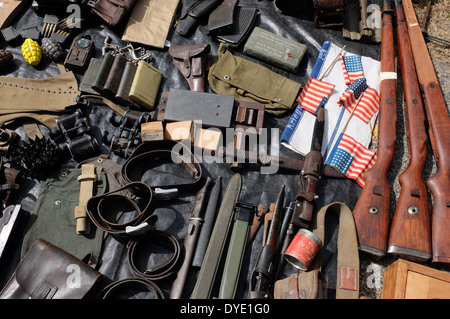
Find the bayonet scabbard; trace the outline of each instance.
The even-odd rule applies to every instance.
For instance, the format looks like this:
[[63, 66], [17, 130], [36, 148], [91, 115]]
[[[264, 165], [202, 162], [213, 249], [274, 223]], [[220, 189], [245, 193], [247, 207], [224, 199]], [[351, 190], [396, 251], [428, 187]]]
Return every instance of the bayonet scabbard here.
[[219, 299], [233, 299], [236, 292], [243, 259], [247, 242], [249, 238], [249, 234], [250, 222], [256, 210], [256, 207], [250, 204], [238, 202], [235, 207], [235, 219], [231, 235], [224, 267], [224, 270], [219, 291]]
[[209, 299], [214, 282], [229, 230], [233, 217], [234, 207], [239, 197], [242, 185], [241, 174], [235, 174], [231, 179], [227, 186], [211, 236], [199, 274], [191, 296], [192, 299]]
[[216, 217], [218, 200], [221, 192], [221, 183], [222, 177], [219, 176], [216, 180], [210, 194], [207, 207], [205, 212], [203, 225], [202, 226], [197, 245], [193, 259], [192, 266], [197, 267], [201, 267], [210, 237], [214, 224]]
[[204, 186], [197, 194], [192, 213], [189, 219], [187, 231], [184, 241], [184, 260], [177, 274], [177, 277], [173, 283], [170, 295], [170, 299], [179, 299], [181, 298], [184, 286], [191, 263], [192, 258], [200, 230], [201, 224], [203, 220], [203, 216], [206, 206], [206, 199], [207, 193], [212, 182], [212, 178], [208, 177]]

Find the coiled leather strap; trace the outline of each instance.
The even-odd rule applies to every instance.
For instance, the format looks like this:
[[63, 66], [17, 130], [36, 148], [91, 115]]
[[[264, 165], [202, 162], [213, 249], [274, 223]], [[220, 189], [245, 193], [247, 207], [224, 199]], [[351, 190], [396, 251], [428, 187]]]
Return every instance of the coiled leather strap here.
[[164, 295], [160, 288], [153, 282], [143, 278], [135, 277], [131, 277], [129, 278], [125, 278], [114, 282], [105, 287], [97, 296], [97, 299], [113, 299], [119, 292], [131, 288], [129, 287], [134, 287], [140, 289], [144, 291], [148, 291], [154, 295], [158, 299], [165, 299]]
[[[142, 228], [146, 229], [157, 221], [157, 217], [153, 212], [152, 202], [153, 194], [151, 189], [147, 184], [140, 182], [132, 182], [118, 189], [99, 196], [91, 197], [86, 204], [87, 212], [90, 218], [95, 225], [106, 232], [111, 234], [127, 236], [127, 235], [142, 234]], [[118, 223], [117, 221], [124, 211], [135, 211], [135, 217], [128, 221], [123, 223]], [[138, 205], [137, 197], [140, 200]]]
[[[165, 279], [176, 273], [179, 259], [181, 252], [180, 245], [177, 239], [173, 236], [163, 231], [154, 230], [149, 232], [138, 240], [130, 242], [128, 248], [128, 260], [132, 271], [136, 276], [154, 281]], [[140, 247], [144, 246], [147, 251], [149, 245], [145, 245], [150, 241], [158, 245], [166, 247], [166, 244], [172, 251], [171, 257], [159, 265], [143, 271], [137, 266], [136, 260], [136, 256], [142, 256]]]
[[150, 143], [143, 143], [138, 146], [130, 157], [122, 166], [122, 177], [127, 182], [143, 181], [144, 174], [159, 162], [172, 163], [179, 164], [188, 174], [188, 179], [182, 178], [177, 180], [171, 176], [171, 182], [163, 184], [157, 182], [153, 183], [146, 182], [150, 187], [167, 188], [185, 188], [190, 189], [200, 183], [202, 175], [202, 169], [199, 163], [195, 158], [190, 149], [183, 144], [168, 140], [163, 141], [157, 141]]

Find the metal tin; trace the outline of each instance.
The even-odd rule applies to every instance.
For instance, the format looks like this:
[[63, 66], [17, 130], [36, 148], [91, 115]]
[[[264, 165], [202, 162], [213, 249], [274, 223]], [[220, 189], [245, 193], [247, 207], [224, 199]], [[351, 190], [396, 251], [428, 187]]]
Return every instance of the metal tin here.
[[288, 247], [285, 252], [285, 259], [295, 267], [301, 270], [307, 270], [309, 266], [317, 254], [322, 243], [321, 239], [310, 231], [306, 229], [300, 229], [295, 236]]

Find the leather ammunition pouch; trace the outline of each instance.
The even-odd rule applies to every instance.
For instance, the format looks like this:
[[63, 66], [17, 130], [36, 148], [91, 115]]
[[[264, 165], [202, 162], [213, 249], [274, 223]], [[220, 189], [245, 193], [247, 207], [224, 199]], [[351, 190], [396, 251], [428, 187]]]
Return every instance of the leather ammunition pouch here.
[[216, 59], [209, 69], [208, 80], [210, 86], [215, 93], [226, 95], [234, 96], [236, 100], [243, 101], [260, 103], [265, 105], [265, 111], [278, 116], [292, 109], [296, 102], [299, 92], [301, 88], [301, 84], [295, 82], [272, 71], [256, 63], [234, 55], [228, 50], [228, 45], [222, 43], [219, 47]]
[[210, 44], [193, 44], [191, 45], [184, 45], [172, 46], [169, 48], [169, 52], [175, 64], [186, 79], [192, 91], [205, 92], [206, 63], [207, 61], [207, 56], [210, 51]]
[[109, 26], [113, 27], [120, 23], [126, 14], [131, 8], [134, 4], [135, 0], [88, 0], [87, 5], [91, 7], [91, 11], [105, 21]]
[[[35, 242], [19, 264], [14, 273], [0, 294], [0, 299], [80, 299], [89, 297], [89, 293], [101, 277], [101, 273], [92, 268], [74, 256], [44, 240], [40, 239]], [[74, 276], [71, 269], [76, 269], [78, 280], [72, 277], [73, 283], [70, 276]]]

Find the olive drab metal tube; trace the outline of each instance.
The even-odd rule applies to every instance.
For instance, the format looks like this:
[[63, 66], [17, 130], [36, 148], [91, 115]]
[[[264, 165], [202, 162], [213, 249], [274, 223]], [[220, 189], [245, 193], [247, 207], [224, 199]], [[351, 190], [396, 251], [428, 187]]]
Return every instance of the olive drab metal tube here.
[[450, 263], [450, 144], [450, 119], [441, 88], [426, 44], [412, 4], [411, 0], [403, 0], [403, 7], [409, 35], [420, 88], [422, 92], [429, 129], [429, 134], [432, 148], [437, 167], [436, 173], [425, 182], [430, 190], [433, 198], [431, 229], [432, 243], [432, 262], [448, 267]]
[[380, 82], [379, 128], [377, 160], [373, 167], [368, 170], [364, 176], [365, 185], [353, 211], [359, 244], [359, 250], [375, 257], [382, 258], [386, 253], [388, 234], [390, 199], [390, 186], [387, 178], [387, 174], [394, 155], [396, 136], [397, 109], [396, 104], [396, 75], [394, 51], [393, 16], [392, 1], [383, 1], [382, 19]]
[[431, 258], [431, 237], [427, 187], [422, 174], [425, 164], [427, 152], [426, 148], [427, 136], [425, 124], [426, 119], [416, 72], [411, 46], [401, 0], [395, 0], [395, 8], [397, 43], [401, 68], [404, 98], [406, 109], [406, 130], [409, 143], [410, 160], [408, 166], [399, 177], [401, 188], [390, 230], [387, 253], [404, 258], [424, 263]]

